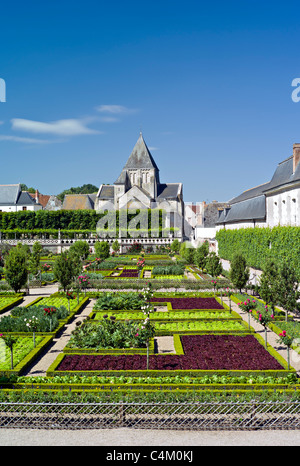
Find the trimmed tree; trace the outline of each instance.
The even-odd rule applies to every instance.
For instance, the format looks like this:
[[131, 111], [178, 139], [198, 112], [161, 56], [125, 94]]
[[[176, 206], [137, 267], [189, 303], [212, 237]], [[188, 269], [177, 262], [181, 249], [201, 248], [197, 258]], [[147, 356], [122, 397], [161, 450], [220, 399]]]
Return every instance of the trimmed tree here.
[[278, 292], [276, 284], [279, 275], [277, 263], [272, 259], [268, 259], [262, 274], [260, 278], [260, 292], [259, 290], [260, 295], [265, 302], [271, 309], [274, 315], [275, 306], [278, 300]]
[[27, 255], [25, 251], [22, 247], [16, 247], [11, 249], [9, 253], [5, 259], [5, 278], [11, 287], [15, 292], [19, 292], [26, 284], [28, 275], [27, 260]]
[[74, 258], [69, 256], [67, 251], [64, 251], [56, 258], [53, 269], [54, 276], [56, 280], [60, 283], [64, 290], [64, 293], [68, 289], [79, 272], [79, 267], [78, 263]]
[[236, 253], [238, 254], [235, 254], [231, 262], [230, 271], [229, 270], [230, 279], [235, 288], [239, 289], [241, 293], [242, 292], [242, 288], [244, 288], [249, 279], [250, 273], [249, 274], [249, 269], [247, 265], [246, 260], [242, 254], [240, 253]]
[[101, 242], [96, 242], [94, 246], [95, 248], [95, 250], [96, 256], [102, 259], [105, 259], [109, 257], [110, 251], [110, 247], [108, 243], [109, 242], [103, 241]]
[[213, 277], [217, 278], [222, 272], [222, 264], [221, 264], [219, 256], [214, 252], [210, 252], [207, 257], [206, 262], [206, 269], [209, 274]]
[[290, 266], [287, 262], [283, 262], [279, 268], [279, 272], [278, 277], [276, 281], [276, 288], [278, 303], [281, 306], [286, 310], [285, 320], [288, 321], [288, 311], [292, 311], [296, 310], [298, 305], [297, 301], [300, 295], [298, 291], [299, 282], [297, 274], [294, 268]]
[[207, 257], [209, 253], [209, 245], [207, 241], [206, 241], [200, 246], [198, 246], [194, 254], [194, 259], [195, 265], [201, 269], [202, 271], [204, 268], [205, 270]]

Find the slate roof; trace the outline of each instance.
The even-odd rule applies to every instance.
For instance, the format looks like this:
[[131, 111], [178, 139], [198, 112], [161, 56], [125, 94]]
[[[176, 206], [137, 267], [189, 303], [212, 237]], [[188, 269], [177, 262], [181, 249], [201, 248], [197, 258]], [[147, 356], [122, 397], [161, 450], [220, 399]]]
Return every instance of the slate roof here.
[[263, 194], [264, 192], [268, 187], [270, 183], [271, 182], [267, 182], [265, 183], [249, 189], [243, 192], [239, 195], [232, 199], [228, 201], [228, 204], [232, 205], [233, 204], [250, 199]]
[[143, 169], [141, 168], [150, 169], [155, 169], [158, 175], [159, 170], [153, 158], [141, 133], [123, 169], [120, 175], [117, 179], [114, 184], [124, 184], [126, 181], [127, 170], [130, 169]]
[[300, 163], [298, 164], [294, 173], [293, 172], [293, 155], [278, 164], [276, 169], [270, 181], [245, 191], [236, 197], [228, 201], [230, 207], [221, 213], [217, 222], [218, 224], [223, 223], [229, 223], [237, 221], [262, 220], [266, 219], [266, 195], [272, 190], [293, 182], [300, 181]]
[[97, 196], [99, 199], [106, 200], [114, 199], [114, 191], [115, 187], [112, 185], [102, 185], [99, 190]]
[[125, 169], [136, 168], [153, 168], [159, 170], [145, 142], [141, 132], [139, 138], [135, 145], [132, 152], [127, 161], [124, 167]]
[[264, 195], [260, 195], [231, 205], [231, 207], [222, 211], [219, 218], [216, 223], [218, 224], [223, 223], [228, 223], [242, 221], [264, 220], [266, 217], [266, 203]]
[[270, 182], [267, 187], [264, 191], [266, 193], [270, 190], [274, 189], [289, 183], [300, 181], [300, 164], [299, 162], [294, 173], [293, 172], [293, 156], [292, 156], [279, 163], [276, 169]]
[[0, 205], [5, 206], [9, 206], [20, 205], [25, 206], [34, 205], [38, 204], [34, 201], [27, 191], [21, 191], [20, 184], [10, 184], [8, 185], [0, 185]]
[[62, 209], [65, 210], [87, 210], [94, 209], [94, 205], [96, 196], [96, 194], [67, 194], [64, 199]]
[[24, 191], [26, 192], [21, 192], [19, 198], [18, 196], [17, 205], [36, 205], [40, 203], [36, 203], [36, 201], [30, 196], [28, 192]]
[[20, 190], [20, 184], [10, 184], [6, 185], [0, 185], [0, 204], [3, 205], [16, 205], [19, 196]]
[[158, 189], [157, 198], [160, 199], [177, 199], [182, 187], [182, 183], [169, 183], [167, 184], [160, 184], [158, 185]]

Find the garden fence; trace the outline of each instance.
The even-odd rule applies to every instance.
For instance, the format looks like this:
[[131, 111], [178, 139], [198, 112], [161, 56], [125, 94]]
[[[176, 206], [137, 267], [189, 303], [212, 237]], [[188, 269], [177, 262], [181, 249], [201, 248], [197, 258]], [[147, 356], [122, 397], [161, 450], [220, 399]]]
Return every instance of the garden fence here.
[[265, 401], [256, 402], [252, 401], [244, 402], [228, 402], [152, 403], [131, 403], [127, 402], [109, 403], [42, 403], [4, 402], [0, 403], [0, 428], [70, 429], [93, 429], [126, 427], [140, 429], [216, 430], [290, 429], [295, 430], [300, 429], [300, 403], [289, 401]]

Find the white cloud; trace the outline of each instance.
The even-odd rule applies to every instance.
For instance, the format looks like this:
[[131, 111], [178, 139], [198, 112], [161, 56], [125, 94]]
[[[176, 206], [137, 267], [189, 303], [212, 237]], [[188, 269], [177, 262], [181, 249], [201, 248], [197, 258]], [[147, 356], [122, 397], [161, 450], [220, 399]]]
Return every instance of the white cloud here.
[[101, 105], [97, 107], [96, 108], [97, 111], [102, 113], [117, 114], [125, 114], [132, 113], [136, 112], [136, 109], [130, 109], [126, 107], [119, 105]]
[[91, 129], [86, 126], [88, 121], [77, 119], [66, 119], [54, 121], [47, 123], [43, 122], [24, 119], [15, 118], [11, 120], [13, 130], [18, 130], [25, 131], [38, 134], [48, 134], [64, 136], [70, 136], [92, 134], [100, 134], [101, 132]]
[[118, 122], [119, 120], [118, 118], [112, 117], [106, 116], [108, 117], [101, 117], [100, 120], [101, 122], [110, 123], [114, 122]]
[[32, 144], [46, 144], [55, 142], [59, 142], [58, 141], [42, 140], [43, 139], [32, 138], [22, 137], [7, 135], [0, 135], [0, 141], [9, 141], [25, 143]]

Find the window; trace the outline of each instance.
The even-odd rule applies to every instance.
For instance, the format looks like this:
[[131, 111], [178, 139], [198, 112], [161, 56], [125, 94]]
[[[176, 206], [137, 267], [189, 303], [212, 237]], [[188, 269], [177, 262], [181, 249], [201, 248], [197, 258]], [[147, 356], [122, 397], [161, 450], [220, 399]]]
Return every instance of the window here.
[[27, 209], [26, 205], [25, 207], [24, 205], [22, 208], [23, 211], [26, 211]]

